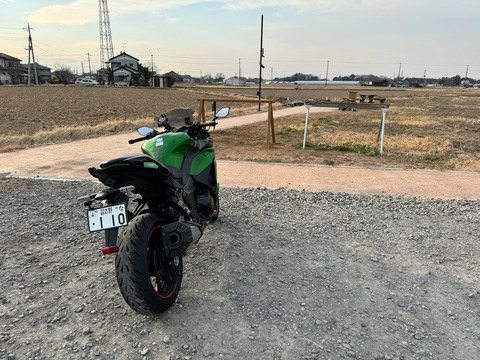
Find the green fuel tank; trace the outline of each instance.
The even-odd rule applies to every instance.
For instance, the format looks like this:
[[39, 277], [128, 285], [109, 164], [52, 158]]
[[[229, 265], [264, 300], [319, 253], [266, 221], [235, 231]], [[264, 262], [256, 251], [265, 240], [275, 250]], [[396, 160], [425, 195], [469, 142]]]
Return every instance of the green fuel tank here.
[[[142, 146], [142, 152], [154, 158], [167, 167], [172, 167], [181, 170], [185, 157], [194, 144], [194, 140], [185, 133], [180, 132], [178, 133], [167, 133], [161, 134], [145, 142]], [[193, 160], [190, 170], [190, 175], [198, 175], [208, 167], [214, 160], [214, 149], [210, 147], [200, 151]]]

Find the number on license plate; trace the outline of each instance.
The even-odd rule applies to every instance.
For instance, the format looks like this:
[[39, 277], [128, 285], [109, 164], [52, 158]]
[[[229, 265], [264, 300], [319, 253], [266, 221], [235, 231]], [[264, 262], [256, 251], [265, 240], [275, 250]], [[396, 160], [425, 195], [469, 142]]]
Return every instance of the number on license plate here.
[[87, 214], [88, 218], [89, 228], [90, 232], [94, 232], [114, 228], [121, 227], [127, 225], [127, 213], [126, 204], [117, 204], [117, 205], [102, 207], [94, 209], [88, 210]]

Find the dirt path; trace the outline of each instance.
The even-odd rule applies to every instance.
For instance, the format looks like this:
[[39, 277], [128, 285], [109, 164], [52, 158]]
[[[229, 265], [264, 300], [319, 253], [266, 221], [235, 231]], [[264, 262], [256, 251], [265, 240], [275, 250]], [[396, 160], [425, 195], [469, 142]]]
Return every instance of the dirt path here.
[[[471, 172], [383, 169], [302, 165], [268, 164], [247, 162], [218, 161], [219, 180], [222, 186], [246, 188], [252, 187], [279, 188], [286, 188], [298, 190], [341, 192], [360, 194], [401, 195], [428, 198], [459, 199], [480, 199], [480, 174]], [[134, 132], [130, 133], [53, 145], [0, 154], [0, 173], [8, 173], [12, 176], [66, 179], [91, 179], [87, 169], [111, 158], [139, 151], [138, 144], [129, 147], [128, 140], [139, 136]], [[266, 113], [261, 113], [242, 117], [223, 119], [217, 128], [224, 128], [244, 125], [266, 119]], [[275, 111], [275, 118], [305, 111], [303, 106]], [[311, 108], [313, 112], [332, 111], [331, 109]]]

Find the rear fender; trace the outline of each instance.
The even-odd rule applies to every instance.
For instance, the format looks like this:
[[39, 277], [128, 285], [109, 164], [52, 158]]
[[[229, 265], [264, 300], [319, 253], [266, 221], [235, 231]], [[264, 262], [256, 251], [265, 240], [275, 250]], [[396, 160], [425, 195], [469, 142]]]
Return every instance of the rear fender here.
[[105, 247], [108, 248], [112, 248], [117, 246], [118, 230], [118, 228], [113, 228], [115, 229], [109, 229], [105, 230]]
[[[117, 244], [118, 235], [119, 231], [119, 227], [105, 230], [105, 248], [101, 251], [106, 254], [114, 253], [118, 251]], [[129, 197], [127, 193], [122, 193], [117, 196], [113, 202], [112, 199], [107, 200], [109, 205], [113, 205], [121, 203], [124, 203], [128, 205], [129, 201]], [[128, 215], [127, 224], [131, 220], [130, 216], [132, 215], [128, 211]]]

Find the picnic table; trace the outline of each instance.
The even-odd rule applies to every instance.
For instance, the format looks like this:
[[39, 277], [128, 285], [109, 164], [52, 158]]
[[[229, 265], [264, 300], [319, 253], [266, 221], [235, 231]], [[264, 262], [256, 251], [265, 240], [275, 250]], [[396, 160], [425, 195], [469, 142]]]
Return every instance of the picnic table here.
[[[375, 94], [359, 94], [355, 91], [349, 91], [349, 94], [347, 98], [343, 98], [344, 101], [352, 102], [369, 103], [373, 103], [377, 102], [384, 103], [386, 99], [381, 97], [377, 97], [377, 95]], [[357, 97], [357, 93], [358, 95], [360, 97]]]
[[367, 103], [373, 103], [376, 101], [381, 102], [379, 103], [384, 103], [386, 99], [385, 98], [377, 97], [377, 95], [375, 94], [359, 94], [360, 98], [360, 100], [359, 101], [363, 103], [364, 102], [368, 99]]

